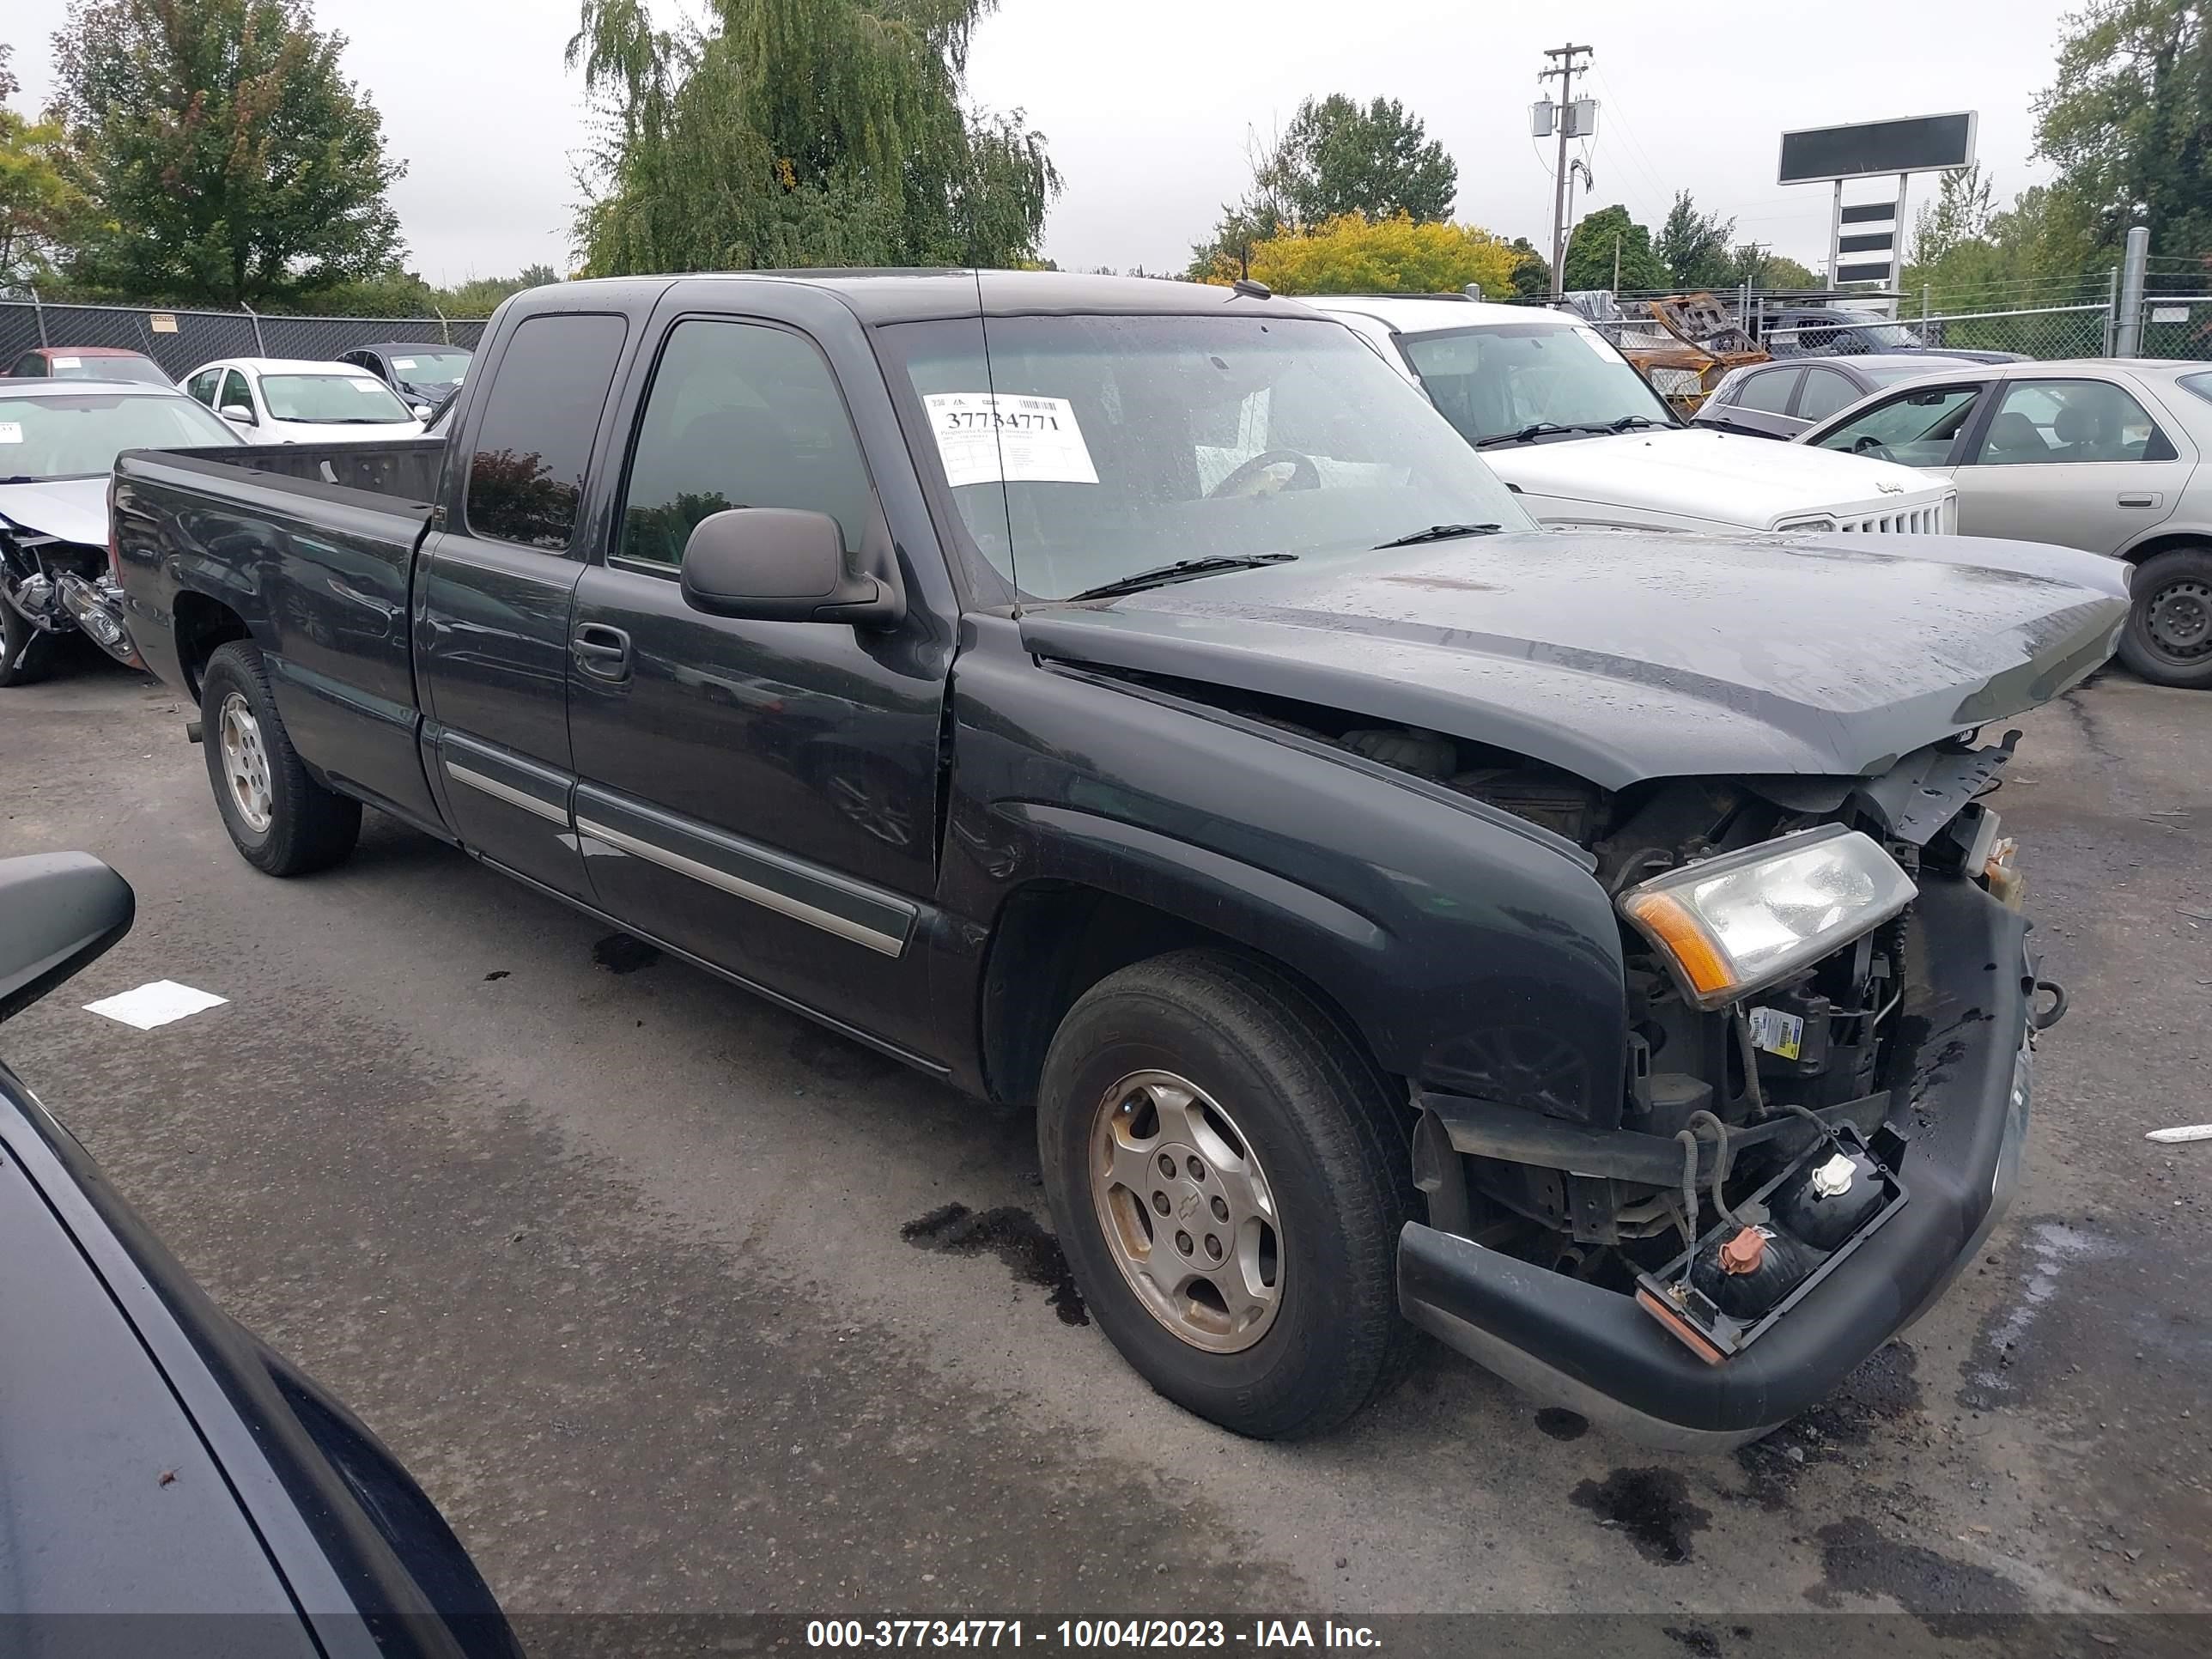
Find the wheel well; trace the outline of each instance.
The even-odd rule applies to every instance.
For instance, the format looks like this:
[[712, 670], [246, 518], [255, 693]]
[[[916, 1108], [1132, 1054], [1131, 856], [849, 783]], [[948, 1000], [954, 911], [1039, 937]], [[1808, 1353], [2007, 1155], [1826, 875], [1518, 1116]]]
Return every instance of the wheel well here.
[[2181, 532], [2150, 538], [2121, 555], [2123, 561], [2132, 565], [2140, 565], [2150, 559], [2166, 552], [2188, 548], [2212, 549], [2212, 537], [2198, 532]]
[[1048, 1045], [1069, 1008], [1090, 988], [1124, 966], [1173, 951], [1199, 947], [1215, 948], [1261, 964], [1310, 997], [1371, 1065], [1374, 1058], [1358, 1028], [1334, 998], [1296, 970], [1205, 926], [1126, 897], [1077, 884], [1049, 880], [1030, 883], [1008, 900], [1000, 915], [986, 964], [981, 1003], [981, 1036], [986, 1083], [993, 1097], [1024, 1107], [1033, 1103]]
[[251, 631], [241, 617], [221, 602], [189, 589], [178, 594], [173, 613], [179, 664], [191, 695], [197, 698], [200, 690], [200, 676], [209, 659], [223, 643], [252, 639]]

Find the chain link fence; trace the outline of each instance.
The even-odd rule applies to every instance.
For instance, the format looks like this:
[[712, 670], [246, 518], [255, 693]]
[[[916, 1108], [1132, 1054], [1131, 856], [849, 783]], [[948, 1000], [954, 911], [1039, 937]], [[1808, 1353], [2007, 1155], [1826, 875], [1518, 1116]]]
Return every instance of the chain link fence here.
[[318, 317], [219, 311], [47, 303], [25, 299], [0, 301], [0, 373], [4, 373], [26, 352], [40, 346], [117, 348], [141, 352], [154, 359], [173, 378], [180, 379], [208, 361], [252, 356], [326, 362], [351, 349], [380, 343], [446, 343], [474, 349], [482, 338], [485, 319]]

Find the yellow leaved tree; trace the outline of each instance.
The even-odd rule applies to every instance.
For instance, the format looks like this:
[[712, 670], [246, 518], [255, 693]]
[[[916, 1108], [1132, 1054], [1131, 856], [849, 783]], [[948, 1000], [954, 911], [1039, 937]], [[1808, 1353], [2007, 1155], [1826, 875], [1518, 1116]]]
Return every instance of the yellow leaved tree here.
[[[1401, 293], [1419, 294], [1457, 292], [1474, 283], [1488, 298], [1509, 298], [1516, 293], [1511, 275], [1519, 256], [1504, 240], [1478, 227], [1436, 222], [1417, 222], [1407, 214], [1373, 221], [1350, 212], [1305, 230], [1288, 230], [1249, 245], [1249, 276], [1281, 294]], [[1217, 253], [1204, 280], [1226, 285], [1245, 274], [1234, 252]]]

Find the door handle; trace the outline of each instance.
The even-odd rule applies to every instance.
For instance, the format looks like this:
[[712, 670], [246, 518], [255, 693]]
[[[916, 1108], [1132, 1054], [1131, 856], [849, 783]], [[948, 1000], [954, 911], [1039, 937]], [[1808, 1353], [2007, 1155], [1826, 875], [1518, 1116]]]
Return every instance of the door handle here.
[[631, 668], [631, 640], [628, 634], [620, 629], [591, 623], [579, 627], [572, 635], [571, 649], [580, 671], [598, 678], [617, 681], [629, 678]]
[[2161, 494], [2152, 492], [2120, 493], [2117, 498], [2118, 505], [2123, 507], [2142, 507], [2155, 508], [2160, 504], [2162, 498]]

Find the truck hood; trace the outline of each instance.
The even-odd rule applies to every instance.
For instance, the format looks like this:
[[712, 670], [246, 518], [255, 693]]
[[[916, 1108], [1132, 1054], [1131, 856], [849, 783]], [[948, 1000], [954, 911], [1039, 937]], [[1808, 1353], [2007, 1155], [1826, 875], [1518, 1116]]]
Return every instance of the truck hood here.
[[1941, 498], [1940, 482], [1902, 465], [1823, 449], [1689, 427], [1486, 448], [1482, 458], [1500, 477], [1528, 494], [1704, 520], [1719, 525], [1765, 530], [1783, 519], [1839, 510], [1888, 511]]
[[1031, 607], [1020, 622], [1025, 643], [1039, 657], [1283, 697], [1491, 744], [1553, 764], [1612, 790], [1652, 777], [1723, 775], [1875, 775], [1932, 740], [2042, 704], [2073, 685], [2110, 655], [2128, 610], [2126, 569], [2112, 561], [2056, 546], [1953, 537], [1766, 537], [1654, 536], [1559, 531], [1486, 537], [1230, 572], [1105, 601]]
[[94, 547], [105, 547], [108, 540], [107, 474], [88, 477], [52, 479], [22, 483], [0, 484], [0, 518], [21, 531]]

